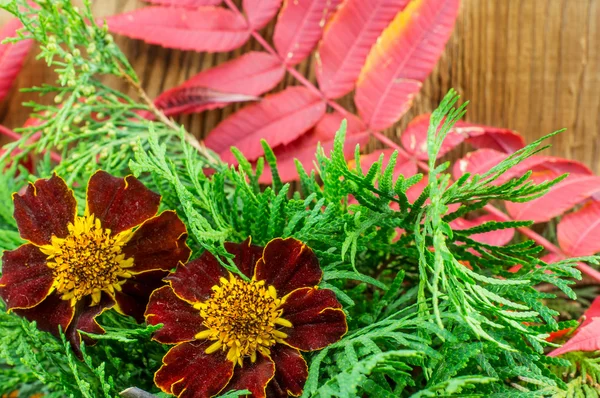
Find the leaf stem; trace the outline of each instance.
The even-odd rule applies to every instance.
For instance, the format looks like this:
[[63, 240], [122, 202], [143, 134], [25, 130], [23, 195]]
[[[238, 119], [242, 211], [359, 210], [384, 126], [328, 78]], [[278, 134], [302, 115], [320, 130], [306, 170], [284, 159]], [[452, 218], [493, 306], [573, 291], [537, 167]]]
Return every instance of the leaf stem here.
[[[135, 89], [139, 96], [157, 119], [171, 129], [175, 131], [181, 131], [181, 127], [175, 123], [172, 119], [168, 118], [161, 110], [157, 108], [153, 101], [149, 97], [141, 85], [130, 74], [126, 72], [119, 66], [119, 72], [126, 82], [134, 89]], [[185, 140], [194, 148], [212, 163], [217, 164], [222, 163], [219, 159], [214, 157], [207, 149], [203, 142], [199, 141], [195, 136], [186, 131], [185, 132]]]
[[[251, 28], [251, 34], [254, 39], [270, 54], [277, 57], [285, 68], [287, 72], [308, 89], [312, 91], [316, 94], [333, 109], [345, 116], [351, 113], [337, 102], [327, 98], [323, 92], [299, 72], [291, 65], [287, 64], [281, 56], [276, 51], [258, 32]], [[225, 4], [234, 12], [238, 13], [241, 17], [245, 17], [233, 2], [232, 0], [224, 0]]]

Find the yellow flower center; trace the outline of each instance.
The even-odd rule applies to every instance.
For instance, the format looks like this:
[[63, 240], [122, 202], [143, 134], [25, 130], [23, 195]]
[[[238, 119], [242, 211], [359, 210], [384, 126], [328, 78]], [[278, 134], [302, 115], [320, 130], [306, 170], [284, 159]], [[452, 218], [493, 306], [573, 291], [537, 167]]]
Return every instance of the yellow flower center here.
[[133, 275], [126, 269], [133, 266], [133, 258], [125, 258], [122, 249], [131, 236], [131, 231], [126, 231], [111, 237], [111, 230], [101, 228], [100, 220], [91, 215], [80, 217], [76, 216], [74, 222], [68, 225], [69, 235], [64, 238], [53, 237], [50, 245], [41, 246], [41, 251], [48, 256], [48, 266], [52, 269], [55, 278], [54, 287], [62, 296], [62, 300], [71, 300], [71, 305], [90, 294], [92, 298], [91, 306], [99, 303], [102, 291], [108, 292], [112, 295], [115, 290], [120, 291], [123, 283]]
[[291, 323], [281, 317], [283, 300], [277, 297], [276, 289], [272, 286], [265, 287], [264, 281], [251, 281], [247, 282], [237, 278], [230, 274], [230, 279], [220, 278], [221, 285], [212, 287], [214, 294], [205, 302], [194, 305], [200, 312], [207, 330], [201, 332], [196, 335], [196, 339], [208, 339], [216, 341], [206, 349], [206, 353], [213, 353], [220, 349], [228, 350], [227, 359], [233, 362], [243, 363], [243, 358], [249, 356], [253, 363], [256, 359], [258, 351], [264, 355], [270, 355], [270, 347], [286, 338], [286, 334], [277, 329], [278, 326], [291, 327]]

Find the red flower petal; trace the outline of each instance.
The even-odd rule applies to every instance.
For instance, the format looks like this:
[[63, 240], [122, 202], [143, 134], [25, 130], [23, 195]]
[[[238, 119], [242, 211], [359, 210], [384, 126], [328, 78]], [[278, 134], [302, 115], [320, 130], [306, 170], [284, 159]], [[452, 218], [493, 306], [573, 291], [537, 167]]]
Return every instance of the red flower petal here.
[[170, 286], [165, 286], [152, 293], [145, 315], [147, 323], [151, 325], [163, 324], [164, 326], [154, 334], [153, 339], [164, 344], [173, 344], [193, 340], [195, 335], [202, 330], [207, 329], [203, 325], [203, 320], [200, 315], [200, 311], [193, 308], [193, 306], [177, 297]]
[[38, 329], [51, 333], [59, 338], [59, 325], [63, 331], [67, 330], [72, 320], [75, 311], [68, 300], [63, 300], [58, 293], [54, 292], [38, 305], [28, 309], [18, 309], [14, 311], [18, 315], [27, 319], [32, 322], [36, 321]]
[[52, 235], [63, 238], [68, 235], [68, 224], [73, 222], [78, 208], [73, 193], [62, 179], [55, 174], [49, 179], [39, 179], [34, 184], [30, 184], [23, 195], [14, 195], [14, 217], [17, 223], [21, 237], [37, 245], [50, 244]]
[[50, 293], [54, 281], [54, 277], [52, 271], [47, 265], [47, 256], [42, 253], [37, 247], [31, 244], [26, 244], [13, 251], [5, 251], [2, 258], [2, 276], [0, 279], [0, 295], [6, 303], [7, 309], [22, 308], [30, 308], [37, 305], [45, 299]]
[[168, 271], [176, 267], [178, 263], [187, 261], [191, 252], [185, 242], [187, 238], [187, 234], [186, 227], [174, 211], [165, 211], [159, 215], [144, 222], [135, 232], [123, 249], [123, 253], [128, 257], [134, 257], [134, 266], [129, 269], [133, 272], [144, 272], [154, 270], [163, 270]]
[[298, 350], [282, 344], [278, 344], [270, 349], [271, 353], [271, 357], [275, 364], [276, 369], [275, 376], [269, 384], [267, 390], [269, 397], [276, 397], [287, 398], [288, 395], [299, 396], [302, 394], [304, 385], [308, 377], [308, 367], [306, 362]]
[[226, 251], [234, 255], [234, 262], [240, 271], [245, 275], [250, 278], [253, 276], [255, 267], [258, 260], [261, 258], [263, 251], [262, 247], [251, 244], [251, 239], [247, 238], [243, 243], [239, 244], [228, 242], [224, 244]]
[[269, 358], [259, 354], [256, 361], [253, 364], [247, 357], [245, 360], [243, 366], [235, 369], [233, 376], [223, 392], [234, 390], [249, 390], [254, 398], [266, 398], [266, 386], [273, 377], [275, 373], [275, 363]]
[[293, 238], [284, 239], [278, 238], [269, 242], [264, 249], [263, 256], [257, 263], [255, 271], [255, 280], [264, 280], [269, 285], [273, 285], [276, 289], [278, 294], [282, 296], [298, 288], [316, 286], [320, 282], [322, 275], [318, 260], [313, 251], [301, 242]]
[[134, 227], [152, 217], [157, 213], [160, 200], [160, 196], [146, 188], [139, 180], [132, 176], [121, 178], [114, 177], [103, 171], [97, 171], [90, 179], [87, 190], [87, 206], [90, 214], [94, 214], [102, 223], [103, 227], [111, 230], [115, 234]]
[[65, 334], [69, 340], [74, 351], [81, 358], [80, 346], [82, 339], [87, 346], [93, 345], [97, 342], [88, 336], [82, 336], [79, 332], [80, 330], [86, 332], [96, 334], [104, 334], [104, 329], [96, 322], [95, 318], [115, 305], [114, 299], [107, 294], [103, 293], [99, 303], [91, 307], [89, 297], [77, 303], [75, 309], [75, 314]]
[[226, 352], [219, 351], [209, 355], [204, 352], [212, 342], [208, 341], [199, 342], [195, 341], [178, 344], [170, 350], [163, 359], [163, 366], [156, 372], [154, 380], [156, 385], [165, 392], [181, 398], [200, 398], [213, 396], [219, 393], [227, 384], [232, 377], [234, 364], [226, 359]]
[[122, 286], [122, 292], [115, 292], [114, 298], [117, 304], [117, 309], [120, 313], [134, 317], [141, 324], [144, 320], [144, 313], [150, 297], [153, 291], [165, 285], [163, 278], [169, 273], [162, 271], [152, 271], [136, 275], [129, 279]]
[[227, 272], [213, 255], [206, 250], [199, 258], [184, 265], [180, 264], [175, 272], [165, 279], [170, 283], [177, 296], [191, 303], [203, 302], [209, 298], [213, 293], [211, 287], [220, 284], [219, 277], [227, 277]]
[[282, 317], [292, 323], [293, 328], [283, 328], [282, 331], [288, 335], [284, 342], [295, 348], [305, 351], [319, 350], [341, 339], [347, 331], [346, 317], [333, 291], [326, 289], [302, 288], [294, 291], [285, 298], [285, 302], [282, 306], [283, 312]]

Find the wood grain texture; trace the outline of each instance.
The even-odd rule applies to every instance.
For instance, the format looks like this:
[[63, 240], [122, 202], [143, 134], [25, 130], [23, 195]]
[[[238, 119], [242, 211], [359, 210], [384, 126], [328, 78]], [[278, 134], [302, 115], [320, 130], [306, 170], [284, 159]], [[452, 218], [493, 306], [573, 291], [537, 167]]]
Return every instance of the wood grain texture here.
[[[509, 128], [522, 132], [528, 142], [557, 129], [566, 128], [567, 132], [552, 138], [550, 154], [582, 161], [596, 172], [600, 173], [600, 0], [463, 0], [456, 28], [443, 56], [416, 99], [413, 107], [395, 127], [385, 132], [399, 143], [398, 136], [413, 116], [433, 110], [450, 87], [455, 88], [465, 100], [471, 100], [466, 120], [474, 122]], [[228, 53], [214, 54], [174, 51], [119, 37], [117, 42], [131, 61], [151, 97], [186, 80], [201, 70], [220, 63], [251, 49], [260, 50], [260, 45], [252, 39], [241, 49]], [[10, 127], [18, 127], [27, 119], [28, 111], [21, 104], [25, 101], [38, 98], [31, 94], [18, 93], [15, 88], [0, 106], [0, 123]], [[230, 106], [224, 109], [201, 114], [184, 116], [179, 119], [195, 135], [203, 137], [221, 120], [240, 106]], [[55, 75], [31, 54], [14, 86], [27, 87], [55, 80]], [[106, 16], [146, 6], [140, 0], [103, 0], [95, 2], [94, 8], [98, 16]], [[314, 71], [310, 60], [297, 66], [298, 70], [314, 82]], [[354, 111], [352, 97], [348, 95], [339, 101], [344, 107]], [[287, 75], [279, 87], [298, 84], [292, 76]], [[274, 29], [272, 23], [262, 30], [263, 36], [270, 38]], [[4, 23], [8, 17], [4, 12], [0, 17], [0, 23]], [[382, 146], [373, 142], [370, 146]]]

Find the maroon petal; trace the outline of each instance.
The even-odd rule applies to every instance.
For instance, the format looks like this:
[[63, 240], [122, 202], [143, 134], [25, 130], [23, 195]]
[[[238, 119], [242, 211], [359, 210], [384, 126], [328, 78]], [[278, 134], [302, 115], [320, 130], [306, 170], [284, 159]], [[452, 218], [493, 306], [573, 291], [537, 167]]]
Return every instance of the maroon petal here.
[[170, 286], [165, 286], [152, 293], [145, 315], [148, 324], [152, 325], [163, 324], [163, 327], [154, 334], [153, 339], [164, 344], [173, 344], [193, 340], [195, 335], [202, 330], [207, 329], [203, 325], [203, 320], [200, 315], [200, 311], [193, 308], [193, 306], [177, 297]]
[[17, 315], [24, 317], [32, 322], [36, 321], [38, 329], [51, 333], [59, 338], [59, 325], [63, 332], [67, 330], [72, 320], [74, 314], [74, 310], [69, 300], [63, 300], [58, 293], [54, 292], [47, 297], [46, 299], [36, 306], [28, 309], [18, 309], [14, 311]]
[[177, 296], [191, 303], [203, 302], [209, 298], [213, 292], [211, 288], [216, 285], [220, 285], [219, 278], [227, 276], [227, 272], [213, 255], [206, 250], [199, 258], [184, 265], [180, 264], [175, 272], [165, 279], [170, 283]]
[[14, 205], [14, 215], [21, 237], [37, 245], [49, 244], [53, 235], [64, 239], [68, 234], [68, 224], [74, 222], [77, 206], [73, 193], [67, 186], [63, 179], [54, 174], [50, 179], [40, 179], [28, 186], [24, 194], [20, 195], [13, 195]]
[[283, 311], [282, 317], [292, 323], [292, 327], [281, 330], [288, 335], [284, 342], [303, 351], [319, 350], [341, 339], [347, 331], [346, 317], [332, 290], [327, 289], [303, 288], [294, 291], [285, 298], [285, 302], [282, 306]]
[[78, 356], [81, 357], [80, 345], [82, 340], [88, 345], [93, 345], [97, 342], [88, 336], [82, 336], [79, 331], [96, 334], [104, 334], [104, 329], [96, 322], [95, 318], [115, 305], [115, 301], [108, 294], [103, 293], [99, 303], [93, 306], [89, 305], [91, 301], [89, 297], [77, 303], [75, 307], [75, 314], [71, 323], [65, 334], [69, 340], [73, 349]]
[[251, 244], [251, 239], [247, 238], [243, 243], [239, 244], [228, 242], [224, 244], [226, 251], [234, 255], [234, 262], [240, 271], [245, 275], [250, 278], [253, 276], [255, 267], [258, 260], [261, 258], [263, 251], [262, 247]]
[[293, 238], [284, 239], [278, 238], [269, 242], [264, 249], [263, 256], [257, 263], [255, 271], [255, 280], [264, 280], [269, 285], [273, 285], [276, 289], [278, 294], [282, 296], [298, 288], [316, 286], [320, 282], [322, 275], [318, 260], [313, 251], [301, 242]]
[[271, 353], [271, 357], [275, 364], [276, 371], [273, 379], [269, 384], [267, 390], [269, 397], [280, 398], [286, 398], [290, 395], [295, 396], [299, 396], [302, 394], [304, 385], [308, 377], [308, 367], [306, 362], [298, 350], [282, 344], [278, 344], [270, 349]]
[[2, 258], [2, 276], [0, 279], [0, 295], [6, 303], [7, 309], [22, 308], [30, 308], [37, 305], [45, 299], [50, 293], [54, 281], [54, 277], [52, 271], [47, 265], [47, 256], [42, 253], [37, 247], [31, 244], [26, 244], [13, 251], [5, 251]]
[[214, 396], [224, 388], [232, 377], [234, 364], [226, 359], [226, 352], [220, 351], [210, 354], [204, 353], [212, 342], [206, 341], [183, 342], [171, 349], [163, 359], [163, 365], [156, 373], [154, 378], [155, 384], [165, 392], [181, 398], [201, 398]]
[[176, 267], [178, 263], [187, 261], [191, 252], [185, 242], [187, 237], [186, 227], [174, 211], [165, 211], [158, 216], [148, 220], [141, 225], [134, 233], [123, 249], [124, 254], [128, 257], [134, 257], [134, 266], [129, 270], [133, 272], [144, 272], [157, 269], [168, 271]]
[[169, 273], [162, 271], [152, 271], [136, 275], [129, 279], [122, 286], [122, 292], [115, 292], [115, 299], [117, 304], [116, 308], [120, 313], [134, 317], [138, 323], [144, 322], [144, 313], [150, 297], [153, 291], [165, 285], [163, 278]]
[[255, 362], [253, 364], [248, 357], [245, 359], [242, 367], [236, 368], [232, 377], [228, 385], [225, 387], [224, 392], [234, 390], [249, 390], [254, 398], [266, 398], [266, 386], [273, 377], [275, 373], [275, 363], [269, 358], [259, 354]]
[[89, 212], [99, 218], [104, 228], [109, 229], [115, 234], [139, 225], [157, 213], [160, 200], [160, 196], [146, 188], [139, 180], [132, 176], [121, 178], [114, 177], [103, 171], [98, 171], [90, 179], [87, 190], [87, 208]]

